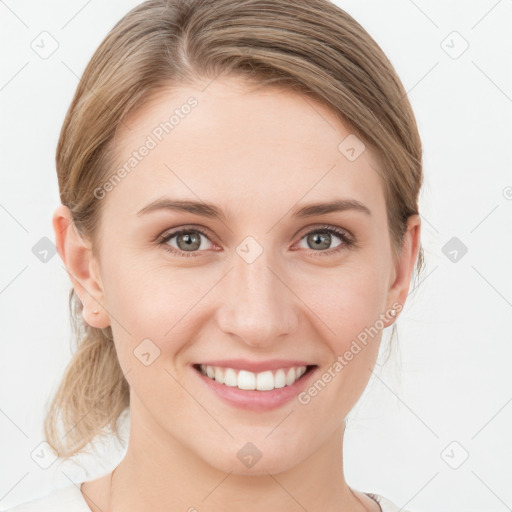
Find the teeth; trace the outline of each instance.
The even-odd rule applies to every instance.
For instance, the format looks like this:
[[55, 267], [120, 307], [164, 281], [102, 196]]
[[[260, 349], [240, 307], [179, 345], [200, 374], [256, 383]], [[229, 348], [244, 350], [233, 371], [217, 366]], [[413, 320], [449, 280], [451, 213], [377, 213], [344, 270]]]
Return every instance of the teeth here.
[[237, 370], [230, 368], [215, 367], [201, 364], [200, 367], [202, 373], [212, 379], [229, 387], [237, 387], [244, 390], [255, 390], [264, 391], [291, 385], [303, 375], [308, 370], [306, 366], [279, 369], [275, 371], [264, 371], [259, 373], [255, 373], [244, 370]]
[[236, 373], [233, 369], [229, 368], [225, 370], [224, 383], [224, 384], [228, 386], [233, 387], [237, 386], [237, 375]]
[[288, 372], [286, 376], [286, 385], [291, 385], [296, 379], [296, 372], [294, 368], [291, 368]]
[[256, 382], [257, 377], [254, 373], [244, 370], [240, 370], [238, 376], [237, 387], [238, 385], [239, 389], [252, 390], [256, 389]]
[[221, 368], [217, 367], [216, 367], [214, 371], [214, 377], [216, 381], [220, 383], [224, 383], [224, 373]]

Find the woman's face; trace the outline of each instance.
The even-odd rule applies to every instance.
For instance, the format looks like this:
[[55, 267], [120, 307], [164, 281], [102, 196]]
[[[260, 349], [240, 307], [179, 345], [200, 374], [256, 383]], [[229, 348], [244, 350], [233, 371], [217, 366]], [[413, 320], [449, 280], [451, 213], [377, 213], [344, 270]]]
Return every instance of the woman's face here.
[[[140, 443], [180, 447], [218, 469], [243, 474], [285, 471], [306, 459], [335, 436], [369, 380], [378, 351], [382, 328], [391, 324], [390, 308], [400, 309], [405, 299], [417, 250], [418, 228], [399, 261], [393, 262], [384, 195], [373, 154], [344, 127], [329, 109], [297, 93], [272, 87], [250, 92], [239, 79], [230, 78], [162, 93], [128, 118], [116, 136], [117, 178], [96, 191], [103, 208], [98, 265], [98, 301], [104, 306], [99, 318], [111, 325], [119, 360], [131, 388], [132, 437]], [[207, 363], [229, 370], [230, 386], [215, 382], [196, 368]], [[313, 367], [291, 386], [283, 386], [283, 375], [294, 381], [290, 366]], [[254, 379], [263, 387], [282, 386], [271, 390], [240, 390], [237, 385], [251, 387], [254, 374], [265, 374]], [[330, 204], [348, 200], [344, 208], [311, 208], [312, 204]], [[164, 203], [187, 202], [188, 206], [167, 208]]]

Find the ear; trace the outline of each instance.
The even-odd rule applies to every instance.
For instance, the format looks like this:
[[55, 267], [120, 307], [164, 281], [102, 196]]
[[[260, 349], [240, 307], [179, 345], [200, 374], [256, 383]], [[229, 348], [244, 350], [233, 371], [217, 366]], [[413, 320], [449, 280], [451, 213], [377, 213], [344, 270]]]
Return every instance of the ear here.
[[420, 243], [421, 220], [419, 215], [416, 214], [409, 217], [406, 231], [404, 235], [401, 251], [396, 262], [392, 281], [388, 290], [387, 303], [389, 309], [395, 309], [396, 313], [395, 319], [403, 308], [409, 291], [412, 274], [419, 253]]
[[[103, 287], [100, 276], [98, 263], [92, 252], [91, 244], [80, 236], [72, 220], [69, 208], [61, 204], [56, 209], [52, 218], [52, 222], [56, 240], [57, 249], [71, 280], [76, 293], [83, 305], [82, 317], [91, 327], [104, 328], [110, 325], [110, 318], [103, 306], [104, 300]], [[97, 314], [92, 313], [97, 310]]]

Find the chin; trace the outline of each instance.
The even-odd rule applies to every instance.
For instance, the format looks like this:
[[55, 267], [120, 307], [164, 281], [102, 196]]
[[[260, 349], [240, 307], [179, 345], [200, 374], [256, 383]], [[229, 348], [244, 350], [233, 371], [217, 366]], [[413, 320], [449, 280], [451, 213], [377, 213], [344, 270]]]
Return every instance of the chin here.
[[300, 463], [301, 455], [307, 458], [307, 454], [301, 454], [297, 447], [284, 445], [281, 438], [280, 440], [277, 436], [274, 443], [262, 436], [261, 441], [257, 440], [242, 442], [233, 439], [226, 443], [225, 451], [210, 450], [207, 454], [200, 454], [209, 465], [218, 470], [240, 476], [253, 476], [275, 474], [287, 471]]

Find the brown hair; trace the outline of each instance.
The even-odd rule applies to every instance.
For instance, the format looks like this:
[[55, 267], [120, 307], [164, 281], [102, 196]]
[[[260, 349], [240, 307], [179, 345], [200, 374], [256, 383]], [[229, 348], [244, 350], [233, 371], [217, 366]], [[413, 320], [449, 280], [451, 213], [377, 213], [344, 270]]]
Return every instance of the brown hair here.
[[[213, 79], [222, 73], [243, 78], [260, 86], [274, 85], [290, 88], [324, 103], [367, 145], [374, 149], [380, 160], [379, 168], [385, 193], [389, 228], [395, 254], [399, 254], [409, 216], [418, 213], [418, 198], [422, 180], [422, 146], [413, 112], [402, 84], [389, 60], [371, 36], [348, 14], [327, 0], [149, 0], [134, 8], [115, 25], [93, 55], [84, 72], [62, 126], [56, 154], [56, 161], [61, 203], [70, 208], [73, 222], [79, 233], [93, 241], [93, 253], [98, 246], [102, 203], [93, 192], [107, 180], [113, 169], [114, 142], [116, 131], [128, 115], [160, 91], [172, 84], [182, 85]], [[47, 412], [44, 426], [46, 439], [60, 457], [67, 459], [80, 452], [109, 426], [118, 436], [118, 418], [129, 405], [129, 386], [119, 366], [110, 328], [95, 329], [82, 321], [80, 301], [72, 288], [68, 299], [77, 348]], [[418, 274], [423, 267], [423, 251], [421, 247], [417, 263]], [[61, 437], [57, 428], [60, 416], [66, 433]]]

